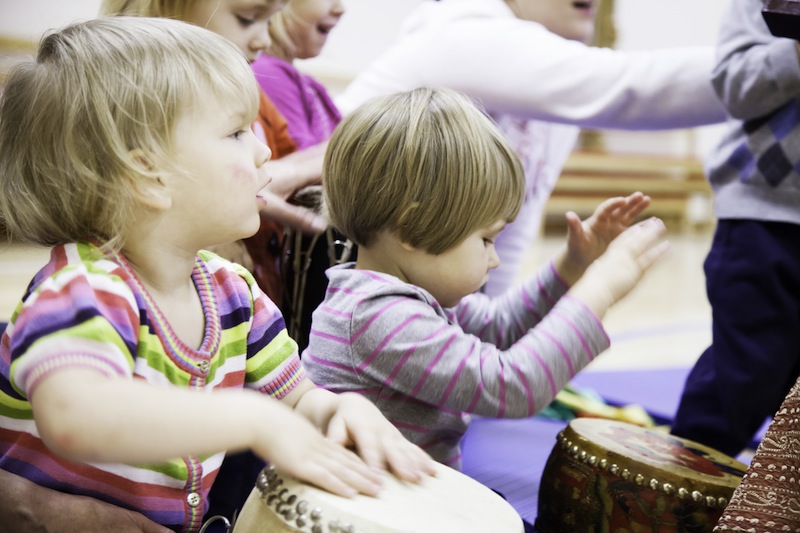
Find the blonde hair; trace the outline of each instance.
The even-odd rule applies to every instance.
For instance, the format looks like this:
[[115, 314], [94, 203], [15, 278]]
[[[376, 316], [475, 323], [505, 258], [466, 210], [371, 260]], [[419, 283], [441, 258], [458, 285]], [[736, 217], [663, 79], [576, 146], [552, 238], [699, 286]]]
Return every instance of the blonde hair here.
[[150, 17], [169, 18], [180, 20], [187, 20], [187, 14], [199, 0], [103, 0], [101, 4], [100, 15], [124, 15]]
[[290, 62], [297, 58], [297, 48], [289, 34], [287, 24], [287, 20], [293, 16], [291, 9], [291, 2], [289, 2], [286, 7], [272, 16], [269, 22], [268, 31], [271, 43], [266, 48], [266, 53], [272, 55]]
[[111, 249], [120, 246], [120, 236], [135, 207], [135, 184], [153, 180], [155, 176], [143, 159], [169, 165], [174, 128], [178, 119], [194, 102], [195, 95], [212, 91], [223, 101], [245, 102], [254, 118], [258, 108], [258, 86], [242, 53], [225, 38], [196, 26], [172, 20], [123, 17], [105, 17], [69, 26], [42, 39], [36, 60], [19, 65], [9, 75], [0, 106], [0, 218], [16, 238], [49, 246], [98, 236], [108, 240]]
[[388, 230], [410, 245], [434, 254], [439, 254], [460, 243], [472, 232], [502, 220], [511, 221], [517, 216], [524, 198], [524, 174], [518, 158], [494, 123], [465, 96], [452, 90], [421, 88], [407, 92], [371, 99], [344, 119], [330, 139], [323, 166], [324, 193], [332, 225], [362, 246], [368, 246], [377, 233]]
[[[100, 16], [121, 15], [151, 17], [168, 18], [186, 21], [190, 19], [189, 15], [199, 2], [212, 0], [101, 0]], [[265, 5], [270, 6], [287, 2], [289, 0], [265, 0]]]

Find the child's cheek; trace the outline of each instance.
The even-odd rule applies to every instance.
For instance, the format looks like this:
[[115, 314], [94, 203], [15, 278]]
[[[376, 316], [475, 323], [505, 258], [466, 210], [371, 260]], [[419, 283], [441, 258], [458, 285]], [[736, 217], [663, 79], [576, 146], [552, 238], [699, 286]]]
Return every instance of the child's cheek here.
[[232, 174], [234, 185], [251, 186], [256, 180], [256, 173], [254, 168], [248, 168], [244, 165], [238, 165], [233, 168]]

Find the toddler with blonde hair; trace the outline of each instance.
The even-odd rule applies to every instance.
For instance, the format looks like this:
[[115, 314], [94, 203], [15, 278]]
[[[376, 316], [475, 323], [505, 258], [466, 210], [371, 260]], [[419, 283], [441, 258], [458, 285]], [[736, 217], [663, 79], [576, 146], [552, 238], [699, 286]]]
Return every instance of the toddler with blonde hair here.
[[10, 73], [0, 105], [0, 219], [17, 239], [53, 246], [49, 262], [34, 276], [0, 342], [0, 468], [51, 490], [95, 498], [140, 513], [152, 521], [180, 531], [199, 531], [208, 502], [207, 497], [226, 451], [252, 450], [262, 458], [304, 480], [341, 495], [379, 492], [383, 468], [413, 482], [432, 470], [430, 460], [358, 395], [335, 395], [315, 386], [307, 377], [281, 315], [245, 269], [203, 249], [210, 245], [246, 237], [258, 230], [270, 149], [256, 138], [251, 128], [258, 108], [258, 88], [246, 59], [226, 38], [196, 26], [164, 18], [107, 17], [69, 26], [43, 38], [36, 60], [24, 63]]

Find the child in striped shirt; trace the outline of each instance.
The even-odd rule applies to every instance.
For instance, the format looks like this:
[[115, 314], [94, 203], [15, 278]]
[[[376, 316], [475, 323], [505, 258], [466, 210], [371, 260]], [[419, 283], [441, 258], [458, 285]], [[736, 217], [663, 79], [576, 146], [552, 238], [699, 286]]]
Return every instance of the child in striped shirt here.
[[259, 228], [260, 190], [270, 181], [263, 169], [271, 151], [255, 137], [251, 127], [258, 107], [258, 88], [247, 62], [233, 43], [205, 29], [175, 20], [115, 17], [74, 24], [43, 39], [35, 62], [25, 63], [10, 73], [0, 105], [0, 218], [13, 235], [24, 240], [53, 246], [50, 261], [33, 279], [0, 342], [0, 468], [51, 489], [94, 498], [144, 514], [147, 519], [179, 531], [198, 531], [207, 505], [207, 496], [226, 451], [250, 449], [285, 471], [337, 494], [378, 493], [384, 467], [413, 482], [432, 470], [430, 458], [409, 442], [368, 402], [358, 395], [336, 395], [315, 386], [307, 377], [279, 312], [246, 270], [202, 249], [209, 245], [247, 237]]
[[545, 407], [574, 375], [608, 347], [609, 341], [600, 321], [607, 309], [631, 290], [645, 272], [667, 249], [662, 221], [652, 218], [630, 226], [651, 200], [640, 193], [607, 200], [583, 223], [574, 213], [567, 213], [568, 244], [550, 263], [520, 285], [494, 300], [477, 292], [499, 261], [492, 244], [499, 231], [518, 214], [524, 196], [524, 177], [517, 157], [495, 125], [464, 96], [448, 90], [420, 89], [371, 100], [345, 118], [331, 138], [323, 169], [324, 192], [332, 225], [359, 245], [358, 261], [328, 269], [329, 285], [325, 299], [313, 314], [309, 347], [303, 352], [303, 362], [315, 382], [335, 392], [355, 392], [365, 395], [409, 438], [442, 462], [459, 469], [461, 460], [459, 443], [473, 414], [489, 417], [528, 417]]

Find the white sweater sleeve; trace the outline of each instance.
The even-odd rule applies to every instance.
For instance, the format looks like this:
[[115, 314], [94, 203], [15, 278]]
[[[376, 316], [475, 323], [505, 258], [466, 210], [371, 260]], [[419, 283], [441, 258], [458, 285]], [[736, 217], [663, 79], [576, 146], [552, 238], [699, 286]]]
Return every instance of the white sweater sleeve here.
[[449, 17], [433, 17], [434, 9], [465, 10], [477, 3], [442, 2], [440, 6], [431, 6], [416, 17], [416, 26], [410, 27], [395, 45], [358, 77], [337, 102], [347, 112], [370, 97], [421, 86], [447, 87], [463, 92], [478, 101], [490, 112], [508, 112], [526, 118], [558, 122], [593, 128], [630, 129], [661, 129], [689, 127], [719, 122], [725, 119], [725, 112], [711, 86], [710, 77], [714, 61], [713, 47], [687, 47], [635, 52], [626, 52], [589, 46], [557, 36], [538, 23], [517, 19], [503, 6], [498, 7], [487, 1], [483, 12], [463, 13]]

